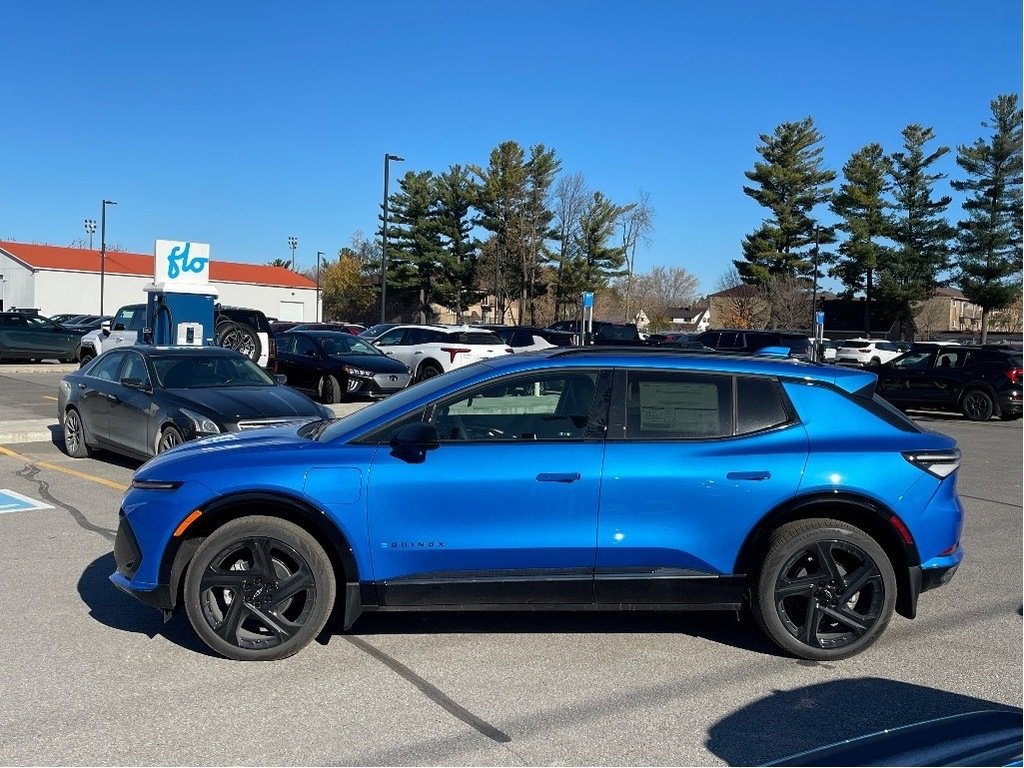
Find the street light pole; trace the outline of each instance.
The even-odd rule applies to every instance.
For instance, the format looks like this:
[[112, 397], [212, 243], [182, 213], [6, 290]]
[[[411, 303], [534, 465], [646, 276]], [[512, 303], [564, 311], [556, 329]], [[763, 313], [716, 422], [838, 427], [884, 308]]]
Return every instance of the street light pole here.
[[85, 230], [89, 236], [89, 250], [92, 250], [93, 246], [93, 236], [96, 230], [96, 221], [87, 217], [84, 221]]
[[387, 259], [387, 245], [388, 235], [387, 231], [388, 207], [389, 161], [403, 161], [404, 158], [391, 154], [385, 153], [384, 158], [384, 186], [383, 209], [382, 246], [381, 269], [381, 296], [380, 323], [386, 322], [386, 281]]
[[295, 253], [297, 246], [298, 242], [297, 237], [293, 236], [288, 236], [288, 243], [292, 253], [291, 260], [291, 268], [293, 272], [295, 269]]
[[109, 205], [116, 205], [116, 202], [104, 199], [101, 206], [101, 238], [100, 281], [100, 308], [99, 315], [104, 316], [104, 293], [105, 271], [105, 259], [106, 245], [105, 241], [106, 221], [106, 207]]
[[817, 301], [819, 258], [820, 227], [815, 224], [814, 237], [814, 267], [812, 297], [812, 323], [811, 327], [814, 340], [814, 353], [815, 361], [820, 361], [821, 356], [819, 332], [817, 321]]
[[316, 303], [315, 312], [316, 322], [320, 322], [320, 305], [321, 283], [321, 257], [325, 255], [323, 251], [317, 251], [316, 285]]

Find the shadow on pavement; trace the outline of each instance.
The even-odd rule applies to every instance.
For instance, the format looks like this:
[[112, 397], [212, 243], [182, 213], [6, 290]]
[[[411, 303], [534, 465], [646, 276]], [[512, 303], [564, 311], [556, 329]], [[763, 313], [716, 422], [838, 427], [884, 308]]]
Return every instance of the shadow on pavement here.
[[[706, 745], [710, 751], [730, 765], [756, 765], [781, 759], [803, 751], [879, 731], [946, 716], [983, 710], [1009, 710], [1006, 705], [908, 683], [869, 677], [834, 681], [784, 691], [778, 690], [724, 718], [710, 728]], [[889, 764], [883, 761], [871, 763], [878, 765]]]

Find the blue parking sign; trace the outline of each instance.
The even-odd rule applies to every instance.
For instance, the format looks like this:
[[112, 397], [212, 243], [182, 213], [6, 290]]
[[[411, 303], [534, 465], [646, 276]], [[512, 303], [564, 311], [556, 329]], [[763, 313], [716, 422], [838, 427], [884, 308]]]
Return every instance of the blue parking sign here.
[[593, 308], [594, 292], [584, 292], [582, 295], [582, 306], [584, 309]]

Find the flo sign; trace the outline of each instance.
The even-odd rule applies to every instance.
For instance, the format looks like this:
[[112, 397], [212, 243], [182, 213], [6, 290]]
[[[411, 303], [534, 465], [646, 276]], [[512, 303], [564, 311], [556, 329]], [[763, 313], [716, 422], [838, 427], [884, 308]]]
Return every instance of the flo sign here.
[[209, 281], [209, 244], [204, 243], [158, 240], [155, 243], [155, 259], [154, 282], [158, 284], [171, 285], [206, 285]]

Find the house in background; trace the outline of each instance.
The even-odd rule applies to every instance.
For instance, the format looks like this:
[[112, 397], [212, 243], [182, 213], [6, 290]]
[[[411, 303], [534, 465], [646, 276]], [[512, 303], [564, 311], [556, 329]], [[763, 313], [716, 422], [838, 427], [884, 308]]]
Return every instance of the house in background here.
[[710, 325], [710, 319], [711, 313], [709, 304], [703, 303], [689, 307], [669, 308], [667, 313], [672, 326], [671, 330], [675, 332], [699, 333], [709, 329]]

